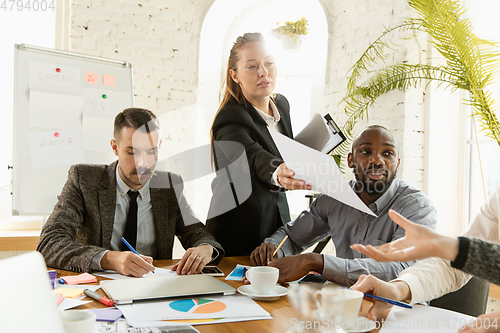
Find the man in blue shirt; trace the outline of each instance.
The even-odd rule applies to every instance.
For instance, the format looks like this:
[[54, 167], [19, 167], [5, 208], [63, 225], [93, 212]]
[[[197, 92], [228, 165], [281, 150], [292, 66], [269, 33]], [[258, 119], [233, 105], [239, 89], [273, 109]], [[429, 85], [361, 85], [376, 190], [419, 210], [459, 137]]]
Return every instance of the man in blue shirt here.
[[[350, 184], [363, 202], [378, 216], [369, 215], [342, 203], [326, 195], [320, 195], [312, 204], [309, 210], [302, 212], [297, 218], [278, 230], [253, 251], [250, 258], [253, 264], [277, 267], [280, 271], [279, 283], [297, 280], [311, 271], [319, 272], [327, 279], [344, 286], [349, 286], [355, 283], [361, 274], [370, 274], [385, 280], [395, 279], [404, 268], [411, 266], [415, 262], [395, 262], [379, 263], [351, 249], [349, 245], [357, 243], [362, 244], [380, 245], [404, 236], [404, 231], [389, 218], [388, 211], [392, 209], [414, 222], [435, 228], [436, 222], [436, 212], [432, 203], [424, 193], [396, 178], [397, 170], [400, 163], [397, 140], [388, 130], [381, 126], [375, 125], [367, 128], [360, 133], [353, 142], [352, 150], [348, 156], [348, 164], [353, 170], [355, 177]], [[300, 254], [303, 250], [330, 234], [336, 249], [336, 257], [314, 253]], [[278, 181], [290, 176], [290, 170], [284, 169], [279, 171]], [[287, 236], [289, 236], [277, 253], [278, 258], [272, 258], [272, 254], [277, 246]]]

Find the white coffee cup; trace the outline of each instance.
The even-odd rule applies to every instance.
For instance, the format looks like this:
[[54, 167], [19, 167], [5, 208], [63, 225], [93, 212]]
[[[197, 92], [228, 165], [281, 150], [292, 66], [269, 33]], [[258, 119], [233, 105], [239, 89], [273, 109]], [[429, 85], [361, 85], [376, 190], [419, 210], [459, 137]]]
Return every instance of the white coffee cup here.
[[77, 310], [68, 310], [61, 313], [64, 328], [66, 333], [93, 333], [96, 321], [96, 316], [93, 312], [89, 311]]
[[363, 294], [362, 292], [336, 286], [327, 286], [315, 293], [317, 306], [320, 311], [320, 316], [328, 319], [332, 318], [337, 321], [342, 321], [336, 323], [337, 325], [341, 324], [343, 329], [348, 329], [356, 327], [358, 316], [363, 298]]
[[246, 278], [250, 281], [251, 285], [257, 295], [267, 295], [271, 294], [273, 290], [277, 283], [279, 276], [279, 271], [276, 267], [259, 266], [249, 268], [246, 273]]
[[362, 292], [354, 290], [348, 289], [341, 289], [341, 293], [342, 297], [345, 301], [344, 305], [344, 309], [342, 313], [343, 325], [344, 329], [350, 328], [351, 329], [358, 325], [358, 317], [364, 295]]

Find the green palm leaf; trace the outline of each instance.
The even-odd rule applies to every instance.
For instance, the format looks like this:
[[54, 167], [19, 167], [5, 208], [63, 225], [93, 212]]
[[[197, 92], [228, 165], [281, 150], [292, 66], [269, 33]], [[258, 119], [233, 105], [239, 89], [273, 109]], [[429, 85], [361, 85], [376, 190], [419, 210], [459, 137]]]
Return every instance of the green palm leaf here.
[[[379, 96], [393, 90], [405, 91], [409, 88], [428, 84], [433, 81], [452, 90], [463, 89], [469, 92], [469, 97], [465, 102], [472, 106], [474, 117], [480, 121], [482, 131], [500, 145], [500, 125], [495, 114], [494, 102], [490, 93], [485, 88], [493, 82], [495, 74], [499, 67], [499, 52], [494, 43], [479, 38], [473, 34], [471, 21], [464, 17], [465, 10], [458, 0], [408, 0], [409, 5], [417, 11], [419, 18], [410, 19], [391, 29], [387, 29], [376, 41], [372, 43], [355, 64], [351, 67], [347, 93], [342, 102], [346, 104], [344, 110], [348, 118], [342, 129], [348, 139], [332, 153], [346, 157], [353, 137], [353, 128], [358, 120], [368, 116], [368, 110]], [[424, 64], [399, 64], [386, 67], [361, 84], [358, 83], [361, 77], [368, 74], [372, 66], [386, 58], [386, 49], [391, 48], [385, 38], [393, 31], [420, 33], [426, 32], [433, 46], [445, 60], [445, 66], [432, 66]], [[346, 165], [341, 165], [343, 171]]]

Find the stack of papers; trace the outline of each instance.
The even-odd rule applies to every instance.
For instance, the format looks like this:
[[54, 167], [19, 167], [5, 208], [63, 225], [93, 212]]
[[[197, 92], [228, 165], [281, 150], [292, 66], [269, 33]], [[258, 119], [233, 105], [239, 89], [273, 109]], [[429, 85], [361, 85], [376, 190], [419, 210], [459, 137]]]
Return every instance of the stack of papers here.
[[54, 290], [53, 292], [56, 293], [61, 293], [64, 298], [75, 298], [83, 295], [83, 289], [79, 289], [69, 288], [60, 287], [60, 288]]
[[[52, 292], [57, 293], [61, 293], [63, 297], [62, 301], [60, 303], [57, 307], [60, 311], [66, 310], [72, 308], [85, 304], [92, 302], [93, 301], [82, 301], [87, 296], [83, 295], [83, 289], [89, 289], [93, 291], [96, 291], [101, 287], [97, 285], [65, 285], [61, 286], [57, 284], [59, 287]], [[64, 294], [75, 295], [73, 299], [69, 297], [64, 297]], [[78, 294], [80, 296], [75, 296]]]

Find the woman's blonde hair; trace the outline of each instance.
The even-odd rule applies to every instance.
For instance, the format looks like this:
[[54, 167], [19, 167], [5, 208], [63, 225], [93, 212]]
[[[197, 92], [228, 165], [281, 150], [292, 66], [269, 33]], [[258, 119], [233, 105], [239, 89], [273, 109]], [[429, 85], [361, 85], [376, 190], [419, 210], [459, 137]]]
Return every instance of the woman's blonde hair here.
[[212, 164], [213, 162], [214, 147], [213, 142], [213, 124], [220, 110], [233, 99], [238, 103], [245, 99], [242, 91], [240, 85], [233, 80], [231, 74], [231, 70], [236, 71], [236, 64], [240, 58], [238, 52], [245, 44], [252, 42], [264, 42], [264, 39], [261, 33], [246, 33], [242, 36], [238, 36], [230, 51], [224, 82], [224, 94], [220, 105], [214, 117], [210, 131], [210, 137], [212, 157]]

